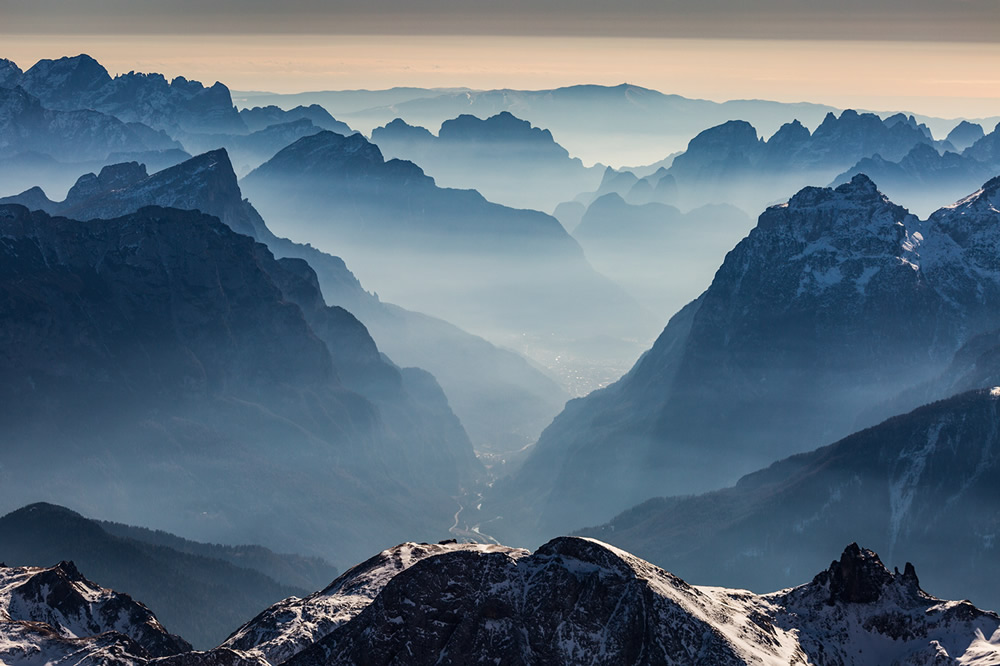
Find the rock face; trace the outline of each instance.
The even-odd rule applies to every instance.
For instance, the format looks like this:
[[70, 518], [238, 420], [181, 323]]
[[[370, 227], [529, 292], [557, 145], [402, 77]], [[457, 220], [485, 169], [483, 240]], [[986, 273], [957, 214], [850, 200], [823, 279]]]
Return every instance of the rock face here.
[[265, 661], [228, 649], [216, 649], [209, 652], [193, 652], [190, 645], [179, 637], [168, 633], [147, 608], [129, 597], [101, 587], [83, 577], [72, 562], [62, 562], [51, 568], [0, 566], [0, 661], [9, 666], [28, 666], [59, 663], [100, 664], [107, 666], [147, 666], [154, 663], [164, 666], [265, 666]]
[[[768, 209], [748, 237], [729, 253], [708, 290], [672, 319], [656, 343], [617, 384], [569, 405], [543, 435], [531, 456], [508, 486], [495, 486], [495, 515], [511, 516], [511, 496], [541, 509], [543, 534], [565, 529], [649, 497], [702, 491], [731, 483], [742, 474], [817, 443], [833, 441], [890, 414], [873, 412], [871, 406], [940, 374], [958, 348], [975, 333], [996, 329], [997, 276], [994, 244], [1000, 237], [1000, 217], [993, 206], [997, 187], [993, 181], [963, 203], [944, 209], [925, 224], [887, 200], [865, 176], [858, 176], [838, 189], [806, 188], [786, 204]], [[509, 539], [499, 522], [493, 535]], [[524, 527], [514, 519], [511, 535]]]
[[418, 164], [444, 186], [476, 189], [491, 201], [518, 208], [552, 211], [556, 205], [596, 186], [601, 176], [601, 166], [586, 168], [555, 141], [549, 131], [535, 127], [506, 111], [484, 120], [464, 114], [442, 123], [437, 137], [421, 127], [413, 127], [399, 119], [372, 131], [372, 140], [386, 156], [408, 160]]
[[12, 61], [4, 58], [0, 58], [0, 87], [7, 88], [12, 88], [16, 86], [23, 73], [19, 66]]
[[[935, 663], [934, 658], [1000, 660], [1000, 618], [966, 603], [943, 602], [923, 593], [911, 568], [901, 575], [888, 572], [875, 554], [852, 544], [839, 559], [807, 585], [761, 597], [746, 591], [694, 586], [634, 556], [597, 541], [562, 536], [531, 552], [500, 547], [431, 547], [403, 544], [347, 573], [329, 589], [327, 598], [304, 604], [328, 619], [322, 630], [312, 635], [314, 643], [284, 662], [296, 666], [311, 664], [397, 663], [403, 653], [406, 663], [615, 664], [818, 664]], [[302, 629], [317, 627], [317, 616], [300, 617], [301, 605], [294, 612], [275, 606], [235, 634], [233, 641], [256, 636], [272, 638], [275, 629], [297, 649]], [[248, 630], [258, 623], [268, 623], [264, 634]], [[273, 652], [272, 664], [284, 659], [285, 652]]]
[[36, 97], [19, 87], [9, 88], [0, 87], [0, 156], [11, 157], [25, 153], [45, 154], [61, 162], [81, 162], [106, 159], [110, 153], [126, 151], [151, 151], [179, 148], [179, 144], [164, 134], [137, 123], [126, 123], [110, 115], [92, 110], [55, 110], [46, 106]]
[[386, 551], [356, 566], [325, 588], [304, 598], [289, 598], [268, 608], [233, 633], [221, 647], [247, 652], [264, 659], [271, 664], [279, 664], [324, 638], [359, 614], [378, 596], [393, 577], [429, 557], [456, 552], [493, 553], [508, 553], [512, 550], [501, 546], [470, 544], [428, 544], [406, 543]]
[[[986, 389], [959, 395], [918, 409], [820, 449], [788, 458], [743, 478], [731, 488], [691, 497], [671, 497], [651, 500], [628, 510], [604, 526], [583, 530], [583, 534], [606, 540], [692, 579], [711, 584], [766, 590], [792, 585], [825, 560], [831, 546], [853, 536], [874, 545], [891, 559], [903, 552], [919, 566], [924, 582], [947, 597], [972, 599], [983, 608], [1000, 605], [1000, 585], [982, 576], [994, 558], [997, 518], [1000, 445], [998, 390]], [[851, 601], [867, 601], [874, 593], [844, 582], [845, 570], [831, 570], [830, 597]], [[865, 566], [882, 576], [880, 567], [866, 561]]]
[[125, 123], [113, 116], [95, 110], [60, 110], [49, 108], [20, 87], [8, 88], [0, 86], [0, 196], [11, 195], [30, 187], [41, 186], [51, 192], [64, 192], [81, 172], [129, 157], [146, 163], [152, 168], [160, 168], [189, 157], [174, 140], [165, 133], [136, 122]]
[[134, 212], [143, 206], [159, 206], [201, 211], [218, 218], [235, 232], [266, 242], [268, 238], [267, 228], [257, 214], [243, 199], [226, 150], [216, 150], [198, 156], [150, 176], [144, 166], [136, 162], [107, 165], [97, 174], [91, 173], [80, 176], [63, 201], [55, 202], [39, 196], [38, 190], [31, 190], [20, 195], [3, 199], [3, 203], [19, 203], [42, 209], [51, 214], [86, 220], [121, 216]]
[[41, 60], [13, 81], [38, 98], [49, 108], [68, 111], [80, 109], [91, 109], [115, 116], [125, 122], [136, 122], [171, 132], [233, 132], [246, 133], [247, 128], [233, 105], [228, 88], [219, 82], [208, 88], [197, 82], [178, 77], [169, 82], [161, 75], [130, 72], [112, 78], [104, 67], [90, 56], [83, 54], [54, 60]]
[[[150, 207], [113, 220], [78, 222], [10, 205], [0, 207], [0, 294], [5, 327], [1, 358], [4, 440], [18, 444], [1, 471], [4, 500], [13, 505], [40, 494], [29, 473], [38, 455], [51, 456], [50, 480], [39, 499], [84, 498], [94, 512], [123, 522], [153, 524], [189, 535], [240, 542], [251, 540], [350, 562], [353, 548], [401, 529], [438, 535], [448, 527], [456, 495], [482, 473], [467, 438], [432, 378], [417, 370], [400, 370], [383, 359], [362, 325], [344, 310], [323, 305], [314, 273], [301, 260], [275, 260], [265, 247], [200, 213]], [[330, 504], [345, 508], [335, 517], [328, 514]], [[349, 508], [367, 504], [364, 514]], [[266, 509], [257, 502], [267, 492]]]
[[[181, 164], [150, 176], [137, 164], [119, 164], [80, 177], [63, 202], [52, 202], [38, 187], [0, 202], [17, 203], [54, 214], [83, 219], [126, 215], [148, 205], [200, 210], [217, 217], [233, 230], [265, 243], [277, 257], [304, 259], [315, 269], [326, 302], [340, 306], [361, 318], [382, 350], [402, 365], [426, 368], [440, 381], [452, 408], [461, 420], [477, 448], [494, 452], [516, 451], [533, 442], [569, 397], [556, 383], [513, 352], [503, 350], [444, 321], [382, 302], [364, 288], [340, 258], [274, 235], [251, 204], [244, 200], [226, 150], [216, 150], [190, 159]], [[337, 346], [333, 353], [350, 349]]]
[[18, 623], [43, 623], [56, 630], [61, 637], [68, 639], [83, 638], [113, 632], [120, 633], [119, 642], [129, 647], [128, 642], [120, 640], [126, 637], [140, 648], [137, 656], [163, 657], [190, 651], [192, 646], [181, 638], [167, 632], [149, 609], [129, 597], [100, 587], [83, 577], [72, 562], [62, 562], [50, 568], [26, 567], [0, 567], [0, 609], [9, 619], [0, 626]]
[[368, 286], [390, 299], [438, 316], [520, 351], [529, 342], [579, 338], [581, 329], [590, 335], [633, 339], [649, 328], [650, 317], [629, 297], [590, 267], [578, 246], [554, 218], [535, 211], [511, 209], [488, 202], [475, 191], [441, 189], [413, 163], [396, 160], [385, 161], [379, 149], [359, 135], [347, 137], [323, 131], [293, 143], [241, 181], [243, 191], [277, 232], [343, 253]]

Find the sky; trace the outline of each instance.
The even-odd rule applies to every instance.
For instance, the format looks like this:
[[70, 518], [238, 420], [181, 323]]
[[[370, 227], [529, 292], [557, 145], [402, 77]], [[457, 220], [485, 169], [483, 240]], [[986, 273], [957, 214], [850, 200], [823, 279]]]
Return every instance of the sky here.
[[616, 84], [626, 82], [687, 96], [718, 100], [748, 98], [819, 102], [841, 107], [909, 111], [944, 117], [1000, 116], [1000, 0], [840, 0], [836, 2], [813, 0], [644, 0], [614, 3], [594, 0], [461, 0], [371, 0], [352, 2], [233, 0], [73, 0], [0, 0], [0, 54], [26, 68], [41, 58], [90, 53], [114, 74], [134, 70], [186, 76], [209, 83], [220, 80], [235, 90], [291, 92], [397, 86], [542, 89], [579, 83]]
[[858, 39], [918, 41], [995, 41], [1000, 0], [721, 0], [473, 0], [169, 0], [0, 0], [7, 33], [64, 34], [92, 33], [163, 34], [345, 34], [599, 36], [617, 37]]

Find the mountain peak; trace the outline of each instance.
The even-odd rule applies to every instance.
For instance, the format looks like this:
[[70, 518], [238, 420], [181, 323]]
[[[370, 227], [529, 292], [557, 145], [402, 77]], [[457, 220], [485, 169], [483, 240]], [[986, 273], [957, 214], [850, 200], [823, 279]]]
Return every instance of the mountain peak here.
[[13, 87], [16, 85], [23, 73], [16, 63], [8, 59], [0, 58], [0, 87]]
[[[80, 639], [110, 632], [117, 632], [137, 643], [137, 654], [144, 656], [165, 657], [191, 652], [192, 646], [180, 637], [167, 632], [150, 610], [127, 595], [103, 588], [86, 578], [72, 561], [60, 561], [57, 565], [47, 568], [31, 567], [0, 567], [0, 613], [6, 611], [10, 620], [45, 623], [58, 630], [64, 636]], [[81, 639], [77, 644], [86, 651], [87, 644]], [[2, 652], [0, 658], [5, 663], [11, 663], [3, 659], [10, 653]], [[0, 640], [6, 649], [10, 644]], [[111, 659], [110, 663], [125, 663]]]
[[301, 138], [282, 151], [297, 152], [322, 152], [330, 155], [335, 153], [345, 157], [355, 155], [378, 162], [385, 162], [384, 158], [378, 147], [359, 134], [345, 136], [328, 130], [324, 130], [313, 135]]
[[882, 202], [889, 203], [888, 199], [880, 192], [874, 182], [866, 174], [858, 173], [850, 181], [839, 186], [834, 189], [819, 187], [805, 187], [790, 198], [787, 204], [781, 204], [771, 208], [784, 208], [799, 209], [831, 206], [840, 207], [847, 205], [852, 207], [857, 204], [866, 205], [876, 204]]
[[61, 574], [71, 581], [83, 581], [85, 578], [72, 560], [63, 560], [56, 564], [53, 569]]
[[81, 54], [76, 56], [56, 59], [46, 59], [40, 60], [24, 73], [25, 86], [37, 96], [41, 96], [35, 90], [43, 91], [43, 94], [52, 94], [58, 91], [62, 95], [71, 95], [83, 92], [94, 92], [113, 80], [108, 72], [97, 60], [86, 54]]
[[876, 185], [866, 174], [860, 173], [854, 176], [849, 182], [836, 187], [835, 192], [852, 197], [873, 197], [871, 196], [883, 197]]
[[518, 118], [508, 111], [503, 111], [484, 120], [469, 114], [463, 114], [442, 124], [438, 135], [441, 140], [474, 141], [487, 140], [485, 141], [537, 141], [554, 143], [551, 133], [547, 130], [533, 127], [529, 121]]
[[861, 548], [857, 543], [851, 543], [843, 552], [839, 561], [833, 561], [827, 571], [820, 574], [828, 579], [830, 590], [830, 605], [837, 602], [856, 603], [872, 603], [881, 598], [884, 587], [893, 581], [893, 575], [884, 565], [877, 554], [870, 550]]
[[108, 165], [104, 166], [98, 175], [98, 179], [105, 188], [110, 189], [116, 189], [130, 185], [149, 176], [148, 175], [145, 165], [133, 161], [129, 162]]
[[29, 516], [33, 518], [49, 515], [55, 516], [57, 515], [83, 519], [82, 515], [63, 506], [44, 502], [37, 502], [25, 506], [9, 513], [5, 518], [11, 518], [25, 516]]
[[97, 194], [130, 186], [148, 177], [145, 166], [134, 161], [104, 166], [99, 174], [89, 173], [80, 176], [67, 194], [67, 201], [83, 201]]

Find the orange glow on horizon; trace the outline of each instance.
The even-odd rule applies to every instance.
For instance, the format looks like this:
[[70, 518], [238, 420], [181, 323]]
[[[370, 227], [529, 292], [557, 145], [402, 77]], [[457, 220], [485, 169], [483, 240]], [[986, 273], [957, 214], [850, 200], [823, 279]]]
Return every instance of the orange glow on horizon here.
[[210, 84], [219, 79], [234, 90], [293, 92], [402, 86], [541, 89], [581, 83], [614, 84], [627, 82], [669, 93], [715, 100], [756, 98], [791, 102], [804, 101], [875, 110], [905, 110], [944, 118], [1000, 116], [1000, 44], [689, 39], [533, 37], [268, 36], [100, 36], [4, 35], [1, 56], [12, 59], [25, 69], [41, 58], [53, 58], [85, 52], [100, 60], [113, 74], [131, 70], [161, 72], [170, 77], [181, 75]]

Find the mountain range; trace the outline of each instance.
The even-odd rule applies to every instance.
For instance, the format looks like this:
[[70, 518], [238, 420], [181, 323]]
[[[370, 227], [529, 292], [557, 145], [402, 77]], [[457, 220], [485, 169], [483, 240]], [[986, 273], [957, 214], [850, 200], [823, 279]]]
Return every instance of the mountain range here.
[[[833, 180], [835, 184], [845, 182], [858, 173], [864, 173], [877, 180], [888, 194], [921, 215], [927, 215], [935, 210], [936, 202], [960, 197], [981, 183], [1000, 174], [1000, 125], [987, 135], [980, 126], [965, 123], [964, 126], [978, 128], [978, 132], [974, 129], [966, 129], [958, 145], [965, 146], [961, 153], [948, 150], [942, 153], [922, 144], [915, 145], [903, 158], [894, 160], [879, 154], [863, 159]], [[955, 128], [956, 132], [964, 128], [961, 124]]]
[[247, 128], [233, 104], [227, 87], [218, 82], [207, 88], [198, 82], [179, 76], [168, 82], [163, 75], [131, 72], [112, 77], [102, 65], [90, 56], [82, 54], [77, 56], [40, 60], [22, 73], [14, 63], [7, 61], [3, 80], [5, 87], [19, 86], [39, 99], [49, 108], [67, 111], [90, 109], [114, 116], [125, 122], [137, 122], [173, 133], [179, 131], [196, 133], [207, 132], [246, 132]]
[[[766, 100], [733, 100], [722, 103], [668, 94], [626, 83], [615, 86], [583, 85], [544, 90], [490, 90], [398, 88], [387, 90], [326, 91], [289, 94], [235, 92], [234, 97], [241, 106], [268, 104], [285, 108], [316, 103], [365, 133], [400, 117], [411, 125], [434, 127], [463, 113], [484, 119], [506, 111], [539, 127], [549, 128], [561, 144], [587, 164], [601, 162], [619, 165], [651, 164], [683, 148], [693, 135], [731, 120], [746, 120], [768, 137], [785, 124], [797, 119], [807, 127], [817, 127], [828, 113], [842, 110], [820, 104], [774, 102]], [[936, 136], [946, 136], [960, 120], [914, 115], [918, 123], [926, 124]], [[1000, 122], [1000, 117], [968, 119], [972, 123], [990, 127]], [[904, 109], [880, 110], [879, 115], [890, 117]]]
[[[537, 211], [517, 210], [489, 202], [476, 191], [441, 188], [413, 162], [384, 159], [379, 148], [358, 134], [345, 137], [329, 131], [298, 140], [240, 181], [241, 189], [277, 233], [344, 255], [365, 284], [385, 298], [445, 319], [474, 333], [532, 357], [532, 346], [554, 345], [564, 357], [581, 344], [589, 345], [596, 357], [603, 351], [618, 364], [637, 353], [638, 341], [652, 335], [654, 319], [616, 285], [592, 269], [581, 250], [556, 219]], [[616, 339], [625, 351], [593, 340]]]
[[673, 178], [678, 190], [675, 203], [683, 208], [709, 203], [732, 203], [753, 214], [767, 205], [786, 198], [803, 187], [815, 183], [828, 183], [837, 175], [860, 160], [877, 154], [888, 160], [898, 160], [919, 144], [928, 144], [937, 149], [952, 149], [951, 144], [935, 141], [929, 129], [914, 118], [899, 114], [883, 119], [874, 114], [845, 110], [839, 117], [829, 112], [812, 133], [797, 119], [783, 125], [765, 141], [751, 123], [742, 120], [730, 121], [699, 133], [690, 141], [686, 150], [675, 158], [665, 172]]
[[[273, 665], [510, 663], [515, 664], [589, 663], [608, 664], [811, 664], [825, 665], [977, 663], [1000, 664], [1000, 618], [964, 602], [943, 601], [922, 591], [914, 566], [907, 564], [903, 572], [887, 570], [876, 553], [853, 544], [807, 584], [765, 595], [723, 588], [695, 586], [630, 554], [594, 540], [562, 536], [531, 552], [499, 546], [403, 543], [356, 566], [315, 595], [281, 601], [243, 625], [220, 647], [206, 652], [184, 652], [180, 640], [168, 635], [144, 607], [84, 579], [69, 562], [50, 569], [2, 568], [0, 574], [16, 585], [6, 598], [10, 619], [0, 619], [0, 658], [10, 664], [30, 663], [29, 658], [58, 659], [72, 640], [84, 656], [94, 655], [105, 644], [119, 649], [103, 651], [101, 662], [111, 666], [148, 664], [150, 651], [175, 656], [155, 663], [197, 666], [215, 664]], [[132, 622], [112, 624], [93, 622], [82, 628], [75, 618], [101, 608], [97, 599], [132, 604]], [[53, 580], [77, 613], [53, 612], [54, 596], [23, 606], [24, 588], [39, 579]], [[25, 615], [47, 624], [28, 624]]]
[[232, 229], [265, 244], [276, 256], [303, 259], [315, 270], [326, 302], [340, 306], [359, 317], [383, 351], [404, 365], [426, 368], [441, 382], [451, 405], [469, 433], [477, 449], [497, 453], [516, 451], [533, 442], [569, 397], [554, 381], [516, 354], [497, 347], [446, 322], [384, 302], [365, 290], [340, 258], [274, 235], [252, 205], [244, 200], [226, 150], [216, 150], [150, 176], [139, 164], [110, 165], [96, 174], [81, 175], [62, 202], [52, 202], [39, 187], [0, 201], [17, 203], [52, 214], [84, 219], [124, 215], [149, 205], [198, 210], [215, 216]]
[[[344, 562], [395, 532], [446, 533], [456, 497], [483, 475], [466, 435], [432, 376], [420, 369], [399, 368], [382, 356], [362, 324], [345, 310], [324, 304], [315, 274], [302, 259], [276, 259], [264, 246], [202, 213], [152, 207], [109, 220], [73, 221], [10, 204], [0, 206], [2, 316], [7, 323], [0, 371], [6, 452], [0, 486], [6, 506], [31, 498], [66, 502], [116, 521], [162, 528], [188, 537], [236, 542], [255, 542]], [[46, 482], [41, 488], [33, 477], [39, 455], [46, 459]]]
[[286, 97], [282, 95], [257, 95], [246, 98], [254, 104], [273, 104], [287, 108], [291, 105], [318, 103], [353, 126], [366, 132], [400, 117], [412, 126], [437, 127], [447, 120], [466, 114], [485, 119], [506, 111], [536, 126], [550, 129], [557, 141], [586, 163], [647, 164], [681, 148], [690, 137], [707, 128], [732, 119], [746, 119], [769, 133], [796, 117], [810, 124], [818, 123], [832, 107], [814, 104], [788, 104], [758, 100], [745, 100], [720, 103], [668, 94], [625, 83], [616, 86], [580, 85], [544, 90], [452, 90], [398, 89], [390, 91], [358, 91], [303, 93]]
[[496, 484], [483, 510], [504, 519], [491, 523], [491, 534], [509, 542], [567, 530], [599, 515], [610, 516], [649, 497], [700, 492], [723, 486], [775, 459], [835, 440], [892, 415], [885, 400], [936, 378], [949, 364], [957, 350], [977, 334], [997, 330], [995, 303], [1000, 299], [996, 252], [1000, 231], [997, 203], [1000, 179], [989, 181], [980, 191], [922, 221], [884, 197], [869, 178], [860, 175], [835, 189], [808, 188], [762, 214], [754, 230], [727, 255], [708, 290], [674, 316], [652, 347], [618, 383], [569, 404], [544, 433], [515, 478]]
[[676, 312], [700, 294], [710, 283], [719, 264], [731, 248], [742, 239], [753, 226], [753, 221], [742, 210], [727, 204], [708, 204], [683, 213], [676, 206], [655, 202], [637, 204], [628, 202], [614, 191], [598, 198], [585, 209], [572, 234], [597, 270], [614, 280], [651, 311], [665, 314]]
[[422, 127], [415, 127], [398, 118], [372, 131], [371, 139], [386, 157], [408, 160], [418, 164], [442, 186], [475, 189], [490, 201], [517, 208], [528, 208], [550, 212], [561, 202], [595, 186], [599, 181], [602, 170], [600, 166], [587, 168], [556, 142], [548, 130], [537, 128], [505, 111], [484, 120], [467, 113], [442, 123], [436, 136]]
[[189, 157], [180, 144], [164, 133], [137, 122], [125, 123], [115, 117], [93, 110], [57, 110], [44, 106], [40, 100], [19, 87], [10, 88], [0, 87], [0, 194], [13, 194], [32, 186], [43, 185], [51, 191], [65, 191], [80, 171], [101, 166], [121, 155], [133, 155], [155, 166], [171, 164]]
[[0, 58], [0, 443], [0, 602], [0, 663], [161, 666], [309, 666], [315, 664], [1000, 664], [1000, 616], [1000, 587], [990, 578], [996, 548], [1000, 430], [1000, 125], [979, 118], [956, 121], [750, 100], [722, 103], [687, 99], [626, 84], [537, 91], [397, 88], [279, 96], [231, 94], [227, 86], [132, 72], [115, 76], [88, 55], [40, 61], [26, 70]]
[[[226, 147], [242, 176], [296, 139], [321, 130], [353, 131], [317, 105], [286, 110], [271, 106], [236, 111], [228, 89], [220, 82], [206, 89], [201, 83], [178, 77], [169, 82], [161, 75], [130, 72], [113, 78], [101, 64], [87, 55], [40, 61], [23, 73], [15, 63], [4, 59], [0, 65], [0, 87], [3, 95], [27, 95], [30, 102], [0, 98], [0, 107], [16, 107], [15, 126], [5, 128], [11, 138], [22, 134], [28, 144], [8, 146], [5, 151], [17, 156], [18, 164], [33, 165], [29, 157], [35, 154], [51, 156], [57, 163], [71, 163], [76, 173], [114, 163], [113, 152], [120, 162], [135, 158], [155, 171], [190, 158], [190, 153], [157, 155], [171, 150], [198, 153]], [[35, 165], [30, 175], [19, 175], [14, 167], [9, 169], [16, 182], [1, 194], [11, 194], [36, 184], [51, 190], [62, 191], [62, 181], [42, 165]], [[0, 110], [0, 118], [11, 114]], [[45, 124], [51, 129], [39, 131]]]

